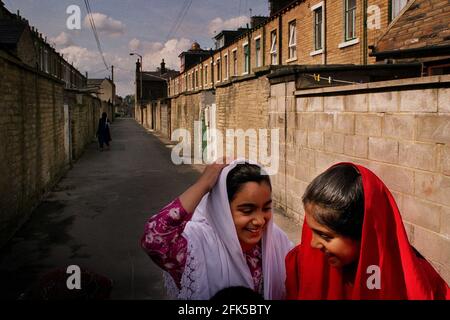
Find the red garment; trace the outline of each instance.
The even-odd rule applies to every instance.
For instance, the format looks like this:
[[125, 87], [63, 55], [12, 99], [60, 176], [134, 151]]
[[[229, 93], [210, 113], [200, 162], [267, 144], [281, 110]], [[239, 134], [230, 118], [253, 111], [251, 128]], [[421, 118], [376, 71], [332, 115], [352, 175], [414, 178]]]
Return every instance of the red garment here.
[[[353, 284], [349, 284], [343, 269], [334, 268], [329, 265], [324, 254], [319, 250], [311, 247], [312, 232], [305, 221], [303, 227], [302, 239], [301, 244], [294, 248], [286, 257], [287, 277], [286, 281], [287, 299], [315, 300], [320, 299], [398, 299], [407, 300], [450, 299], [450, 289], [446, 283], [426, 260], [416, 255], [408, 240], [400, 214], [392, 194], [380, 179], [372, 172], [366, 168], [355, 164], [351, 164], [361, 173], [364, 193], [364, 218], [361, 242], [360, 257], [355, 271], [351, 271], [351, 276], [354, 280]], [[367, 271], [372, 264], [380, 267], [381, 288], [369, 290], [366, 282], [373, 273]]]

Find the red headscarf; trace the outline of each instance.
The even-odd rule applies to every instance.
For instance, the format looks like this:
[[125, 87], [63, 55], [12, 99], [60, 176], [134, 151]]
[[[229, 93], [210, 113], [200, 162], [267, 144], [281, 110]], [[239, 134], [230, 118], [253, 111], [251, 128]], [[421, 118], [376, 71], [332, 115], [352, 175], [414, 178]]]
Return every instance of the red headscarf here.
[[[312, 232], [305, 221], [303, 225], [303, 230], [301, 244], [296, 247], [286, 256], [287, 277], [286, 281], [287, 299], [304, 299], [308, 300], [325, 299], [434, 299], [450, 299], [450, 290], [446, 283], [426, 260], [416, 255], [408, 240], [400, 214], [392, 194], [380, 179], [372, 172], [366, 168], [355, 164], [348, 163], [356, 168], [361, 174], [364, 193], [364, 219], [362, 233], [360, 254], [355, 273], [353, 285], [349, 285], [344, 282], [343, 269], [334, 268], [329, 265], [324, 254], [319, 250], [311, 247]], [[369, 289], [367, 283], [373, 272], [368, 272], [368, 267], [373, 265], [378, 266], [380, 271], [381, 289]]]

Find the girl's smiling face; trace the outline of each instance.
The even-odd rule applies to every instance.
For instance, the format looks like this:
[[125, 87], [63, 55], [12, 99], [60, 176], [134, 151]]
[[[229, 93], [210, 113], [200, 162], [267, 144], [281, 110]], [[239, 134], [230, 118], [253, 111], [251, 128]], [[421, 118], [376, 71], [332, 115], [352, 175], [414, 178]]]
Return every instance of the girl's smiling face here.
[[264, 181], [259, 183], [255, 182], [249, 182], [245, 183], [230, 203], [231, 212], [239, 241], [243, 250], [248, 251], [257, 245], [261, 239], [264, 231], [268, 223], [272, 217], [272, 208], [271, 187]]
[[349, 265], [355, 262], [359, 259], [360, 241], [359, 241], [340, 235], [328, 228], [324, 225], [317, 222], [314, 218], [314, 212], [317, 207], [317, 205], [313, 203], [305, 203], [305, 216], [306, 222], [312, 231], [311, 246], [322, 251], [327, 257], [328, 263], [332, 266], [338, 268]]

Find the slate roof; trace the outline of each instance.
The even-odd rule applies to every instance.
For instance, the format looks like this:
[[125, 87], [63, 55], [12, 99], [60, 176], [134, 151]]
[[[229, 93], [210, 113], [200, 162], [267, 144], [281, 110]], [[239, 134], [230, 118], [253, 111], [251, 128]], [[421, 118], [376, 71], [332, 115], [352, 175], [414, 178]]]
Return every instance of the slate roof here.
[[393, 21], [391, 26], [383, 36], [378, 41], [376, 45], [376, 52], [403, 50], [423, 48], [436, 48], [450, 45], [450, 9], [449, 0], [412, 0], [405, 8], [403, 12]]

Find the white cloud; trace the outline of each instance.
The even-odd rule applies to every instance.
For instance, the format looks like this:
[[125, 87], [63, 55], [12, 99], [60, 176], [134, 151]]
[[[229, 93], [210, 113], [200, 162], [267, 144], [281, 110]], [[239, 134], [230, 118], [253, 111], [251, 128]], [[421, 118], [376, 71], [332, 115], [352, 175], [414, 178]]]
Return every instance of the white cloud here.
[[53, 38], [50, 38], [50, 42], [54, 44], [55, 46], [60, 47], [66, 47], [74, 45], [74, 43], [70, 35], [65, 32], [61, 32], [59, 35]]
[[180, 53], [187, 50], [191, 47], [192, 41], [185, 38], [168, 40], [166, 43], [142, 41], [134, 37], [129, 43], [129, 49], [132, 51], [138, 51], [143, 57], [143, 70], [156, 70], [156, 68], [160, 66], [161, 60], [164, 59], [167, 67], [172, 69], [179, 70], [180, 63], [178, 57]]
[[[89, 78], [100, 78], [109, 77], [111, 74], [111, 70], [107, 71], [105, 66], [98, 51], [89, 49], [82, 47], [73, 45], [60, 50], [66, 60], [74, 65], [78, 70], [84, 74], [87, 70], [89, 74]], [[133, 57], [117, 53], [105, 53], [105, 58], [107, 63], [115, 66], [115, 81], [117, 94], [124, 96], [134, 92], [134, 78], [135, 74], [134, 70], [135, 66]]]
[[[148, 71], [152, 71], [159, 67], [162, 59], [164, 59], [168, 68], [179, 70], [180, 64], [178, 56], [181, 52], [188, 50], [191, 47], [192, 41], [184, 38], [178, 39], [172, 39], [164, 43], [143, 41], [136, 38], [129, 41], [129, 49], [143, 55], [144, 66], [144, 70]], [[67, 47], [59, 50], [66, 60], [71, 63], [83, 73], [88, 70], [89, 78], [101, 78], [110, 76], [110, 71], [106, 70], [100, 55], [97, 50], [90, 50], [84, 47], [73, 45]], [[105, 58], [107, 63], [115, 66], [115, 81], [118, 94], [123, 96], [134, 92], [135, 62], [137, 57], [129, 56], [128, 52], [124, 53], [114, 52], [105, 52]]]
[[[96, 29], [100, 33], [106, 34], [110, 36], [119, 36], [124, 34], [125, 30], [125, 25], [120, 21], [112, 18], [104, 14], [100, 13], [91, 13], [94, 20]], [[91, 28], [89, 20], [89, 16], [87, 15], [84, 20], [84, 28]]]
[[132, 51], [136, 51], [140, 49], [141, 47], [141, 41], [139, 39], [135, 38], [133, 38], [129, 43], [129, 49]]
[[231, 18], [227, 20], [223, 20], [222, 18], [218, 17], [210, 21], [208, 25], [208, 30], [211, 36], [219, 33], [224, 30], [234, 30], [240, 27], [245, 27], [247, 23], [250, 23], [250, 18], [246, 16], [241, 16], [237, 17]]
[[60, 53], [64, 55], [64, 57], [69, 63], [73, 63], [76, 68], [81, 68], [87, 70], [94, 66], [98, 64], [99, 59], [101, 64], [101, 58], [96, 51], [91, 51], [86, 48], [73, 45], [67, 47], [60, 50]]

